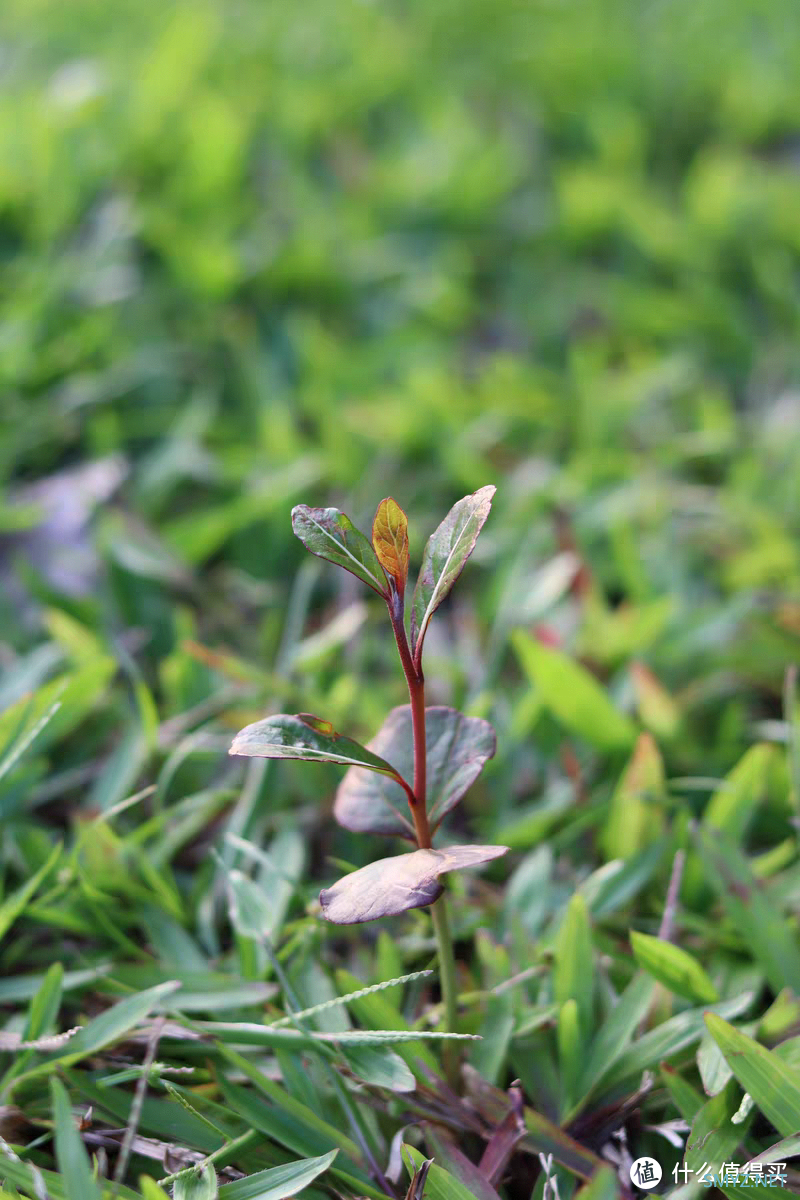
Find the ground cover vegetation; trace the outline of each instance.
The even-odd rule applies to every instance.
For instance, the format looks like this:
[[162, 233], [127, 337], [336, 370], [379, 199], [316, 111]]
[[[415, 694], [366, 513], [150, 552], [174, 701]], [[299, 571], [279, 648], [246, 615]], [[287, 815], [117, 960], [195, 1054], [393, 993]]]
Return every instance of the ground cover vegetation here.
[[[631, 1194], [630, 1159], [658, 1160], [662, 1191], [691, 1200], [706, 1166], [785, 1163], [789, 1189], [800, 1121], [800, 736], [795, 665], [800, 659], [800, 346], [798, 335], [800, 39], [793, 2], [603, 2], [259, 4], [7, 0], [0, 15], [0, 614], [0, 1178], [3, 1196], [59, 1200], [276, 1200], [290, 1196], [593, 1200]], [[424, 630], [427, 728], [483, 737], [456, 784], [429, 747], [430, 807], [446, 817], [427, 850], [402, 785], [384, 774], [228, 754], [235, 734], [276, 714], [299, 714], [307, 737], [371, 747], [388, 716], [407, 735], [413, 703], [386, 616], [405, 576], [410, 655]], [[453, 847], [509, 847], [502, 857], [413, 883], [430, 902], [445, 883], [448, 930], [435, 928], [443, 900], [353, 924], [325, 918], [353, 873], [403, 849], [454, 856]], [[455, 504], [494, 484], [498, 492], [462, 576], [427, 624], [425, 543]], [[343, 511], [377, 553], [379, 588], [305, 552], [296, 514]], [[413, 751], [385, 734], [374, 750], [413, 789]], [[385, 828], [361, 819], [374, 796]], [[730, 1177], [725, 1195], [752, 1194]]]

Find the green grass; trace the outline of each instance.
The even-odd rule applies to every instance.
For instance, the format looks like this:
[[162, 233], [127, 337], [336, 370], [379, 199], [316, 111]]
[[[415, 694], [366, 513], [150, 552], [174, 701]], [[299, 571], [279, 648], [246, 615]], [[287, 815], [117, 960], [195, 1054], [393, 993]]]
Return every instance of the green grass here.
[[[621, 1127], [632, 1156], [658, 1157], [668, 1186], [684, 1154], [655, 1128], [683, 1116], [687, 1167], [714, 1153], [744, 1163], [798, 1132], [800, 710], [791, 668], [800, 658], [800, 99], [800, 40], [793, 1], [545, 3], [186, 4], [6, 1], [0, 29], [0, 384], [0, 1175], [6, 1196], [63, 1200], [164, 1195], [214, 1196], [214, 1172], [179, 1175], [212, 1154], [221, 1200], [406, 1194], [400, 1142], [435, 1160], [425, 1195], [538, 1200], [555, 1173], [560, 1200], [619, 1194], [602, 1160]], [[409, 512], [413, 555], [453, 501], [489, 482], [499, 487], [493, 512], [455, 596], [435, 617], [427, 641], [428, 703], [448, 703], [496, 725], [499, 751], [458, 812], [460, 840], [510, 845], [508, 857], [449, 883], [463, 1031], [465, 1100], [441, 1097], [442, 1009], [427, 909], [364, 927], [334, 929], [320, 920], [317, 893], [351, 867], [393, 852], [389, 842], [350, 835], [329, 819], [338, 770], [230, 759], [225, 752], [237, 729], [274, 711], [319, 713], [356, 739], [368, 739], [405, 693], [377, 600], [345, 575], [307, 558], [290, 530], [292, 504], [337, 504], [363, 529], [389, 493]], [[526, 1129], [503, 1167], [475, 1174], [520, 1080]], [[415, 978], [300, 1018], [292, 1014], [407, 974]]]

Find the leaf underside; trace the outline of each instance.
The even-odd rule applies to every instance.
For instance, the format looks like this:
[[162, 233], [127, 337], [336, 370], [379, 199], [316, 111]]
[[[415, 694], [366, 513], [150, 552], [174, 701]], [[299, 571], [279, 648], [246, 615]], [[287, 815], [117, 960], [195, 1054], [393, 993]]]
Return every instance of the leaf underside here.
[[496, 489], [494, 485], [487, 485], [474, 493], [465, 497], [456, 503], [429, 539], [424, 550], [422, 564], [412, 600], [411, 623], [411, 637], [412, 651], [418, 663], [421, 655], [422, 645], [428, 624], [433, 614], [451, 590], [473, 550], [481, 530], [488, 516]]
[[[433, 832], [449, 811], [458, 803], [481, 772], [486, 761], [495, 754], [496, 739], [491, 725], [483, 719], [467, 717], [448, 706], [432, 706], [426, 710], [427, 781], [429, 819]], [[334, 814], [340, 825], [352, 831], [401, 836], [414, 839], [414, 828], [404, 815], [407, 805], [403, 789], [391, 779], [359, 767], [352, 767], [345, 775], [337, 791]], [[378, 734], [368, 743], [366, 749], [393, 764], [403, 778], [410, 779], [413, 774], [413, 737], [410, 704], [392, 709]]]
[[394, 768], [387, 762], [353, 740], [333, 731], [329, 724], [307, 714], [301, 716], [277, 714], [247, 726], [236, 735], [229, 751], [231, 755], [324, 762], [364, 768], [394, 776]]
[[376, 554], [368, 539], [357, 529], [346, 515], [335, 508], [311, 508], [305, 505], [298, 505], [292, 511], [292, 531], [310, 552], [349, 571], [383, 597], [387, 595], [386, 579]]
[[487, 862], [506, 853], [507, 846], [479, 846], [452, 846], [441, 850], [425, 849], [379, 860], [340, 879], [336, 884], [320, 893], [323, 915], [334, 924], [357, 924], [432, 904], [444, 890], [438, 878], [447, 872]]

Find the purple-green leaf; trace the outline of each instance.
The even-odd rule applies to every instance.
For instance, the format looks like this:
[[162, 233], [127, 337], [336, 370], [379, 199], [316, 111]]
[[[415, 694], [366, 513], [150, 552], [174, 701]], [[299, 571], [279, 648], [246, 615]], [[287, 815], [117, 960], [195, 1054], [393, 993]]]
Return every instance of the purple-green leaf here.
[[375, 551], [369, 541], [353, 524], [347, 516], [335, 508], [311, 508], [305, 505], [298, 505], [292, 511], [292, 525], [294, 533], [310, 552], [349, 571], [384, 598], [388, 595], [387, 581]]
[[[433, 831], [449, 811], [459, 802], [495, 751], [496, 740], [491, 724], [479, 718], [469, 718], [446, 705], [426, 708], [427, 784], [429, 820]], [[378, 776], [360, 767], [352, 767], [345, 775], [337, 792], [334, 814], [340, 825], [353, 831], [403, 836], [413, 840], [415, 831], [403, 812], [407, 807], [403, 791], [392, 779]], [[392, 763], [403, 778], [410, 779], [413, 773], [413, 737], [410, 705], [404, 705], [391, 710], [379, 733], [367, 744], [367, 749]]]
[[334, 731], [330, 723], [309, 714], [296, 715], [277, 714], [247, 726], [236, 735], [229, 751], [231, 755], [324, 762], [364, 768], [398, 779], [398, 774], [390, 764], [353, 740]]
[[452, 846], [441, 850], [423, 849], [410, 853], [378, 860], [344, 877], [331, 887], [320, 892], [323, 915], [334, 924], [354, 924], [373, 920], [431, 904], [440, 896], [444, 888], [438, 878], [447, 872], [487, 862], [506, 853], [507, 846]]
[[411, 629], [412, 650], [417, 667], [421, 658], [422, 646], [428, 624], [433, 614], [451, 590], [473, 550], [480, 532], [488, 516], [496, 489], [494, 485], [487, 485], [456, 503], [428, 541], [424, 550], [422, 564], [412, 600]]

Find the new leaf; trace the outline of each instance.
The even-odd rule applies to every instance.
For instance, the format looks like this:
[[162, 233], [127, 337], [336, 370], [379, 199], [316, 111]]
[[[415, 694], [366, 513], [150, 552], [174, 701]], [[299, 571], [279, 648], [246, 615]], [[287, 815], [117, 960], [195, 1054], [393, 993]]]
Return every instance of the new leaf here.
[[417, 667], [421, 659], [423, 640], [432, 615], [449, 593], [473, 550], [481, 530], [488, 516], [496, 489], [493, 485], [487, 485], [457, 502], [427, 542], [423, 555], [422, 565], [412, 601], [411, 626], [412, 650]]
[[373, 545], [377, 558], [387, 574], [394, 582], [398, 593], [402, 596], [404, 592], [409, 570], [409, 544], [407, 528], [408, 524], [406, 515], [393, 499], [390, 497], [383, 500], [377, 509], [372, 528]]

